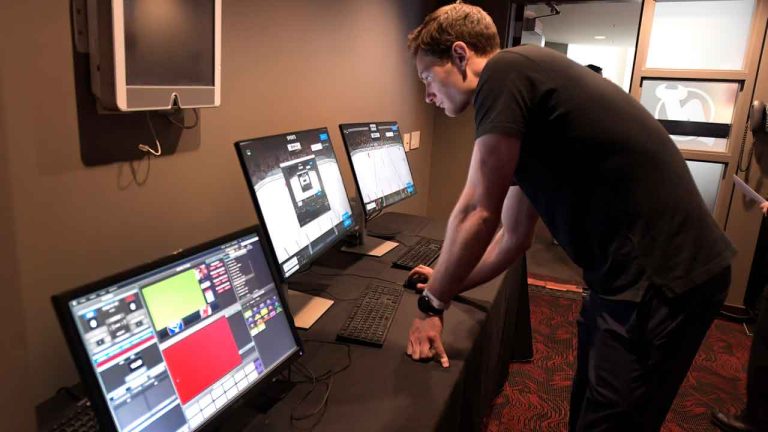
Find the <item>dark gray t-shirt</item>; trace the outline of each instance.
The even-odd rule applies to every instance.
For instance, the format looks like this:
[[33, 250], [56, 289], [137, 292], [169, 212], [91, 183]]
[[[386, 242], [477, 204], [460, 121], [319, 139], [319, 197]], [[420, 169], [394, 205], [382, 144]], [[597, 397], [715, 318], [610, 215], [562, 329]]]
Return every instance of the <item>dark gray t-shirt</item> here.
[[677, 295], [704, 281], [730, 263], [734, 249], [708, 211], [681, 155], [665, 130], [638, 102], [616, 85], [553, 50], [533, 46], [523, 46], [501, 51], [490, 59], [481, 74], [474, 100], [477, 138], [493, 132], [521, 139], [520, 157], [515, 173], [515, 179], [561, 246], [574, 262], [582, 268], [586, 284], [598, 294], [615, 299], [639, 300], [647, 286], [658, 286], [669, 295]]

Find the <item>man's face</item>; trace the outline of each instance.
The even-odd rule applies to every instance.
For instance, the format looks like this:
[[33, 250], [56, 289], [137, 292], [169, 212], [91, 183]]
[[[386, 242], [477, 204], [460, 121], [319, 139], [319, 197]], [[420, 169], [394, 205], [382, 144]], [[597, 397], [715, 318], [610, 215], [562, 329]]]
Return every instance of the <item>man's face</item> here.
[[418, 51], [416, 58], [416, 64], [419, 77], [425, 85], [426, 91], [425, 98], [427, 103], [432, 103], [443, 109], [447, 116], [454, 117], [463, 112], [469, 105], [471, 101], [473, 90], [466, 81], [462, 72], [456, 64], [449, 60], [441, 60]]

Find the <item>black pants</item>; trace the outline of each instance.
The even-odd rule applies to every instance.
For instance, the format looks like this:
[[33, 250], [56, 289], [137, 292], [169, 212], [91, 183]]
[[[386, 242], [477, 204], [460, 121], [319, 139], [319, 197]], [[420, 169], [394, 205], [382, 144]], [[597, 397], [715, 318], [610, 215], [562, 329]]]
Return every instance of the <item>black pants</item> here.
[[753, 339], [749, 359], [747, 378], [747, 400], [746, 415], [749, 422], [754, 424], [757, 430], [768, 430], [768, 286], [764, 290], [757, 325], [753, 335]]
[[659, 430], [707, 332], [725, 299], [730, 280], [730, 266], [707, 281], [672, 299], [655, 287], [648, 287], [640, 302], [609, 300], [592, 293], [584, 300], [578, 323], [578, 340], [577, 367], [572, 389], [569, 424], [569, 431], [655, 431]]

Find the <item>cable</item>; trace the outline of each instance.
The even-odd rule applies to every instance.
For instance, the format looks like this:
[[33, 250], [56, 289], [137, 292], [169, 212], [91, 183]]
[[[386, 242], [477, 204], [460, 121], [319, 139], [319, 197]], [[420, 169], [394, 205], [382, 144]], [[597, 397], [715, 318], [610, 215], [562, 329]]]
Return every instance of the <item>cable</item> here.
[[[316, 418], [311, 424], [304, 426], [311, 430], [319, 424], [323, 417], [327, 409], [329, 396], [332, 388], [334, 377], [349, 368], [351, 364], [351, 347], [347, 344], [330, 341], [326, 341], [311, 339], [305, 339], [304, 343], [315, 343], [344, 346], [346, 349], [347, 362], [340, 369], [334, 370], [329, 370], [319, 375], [315, 375], [308, 367], [299, 362], [294, 363], [295, 368], [307, 379], [292, 382], [298, 384], [311, 383], [312, 387], [303, 395], [293, 407], [290, 412], [290, 417], [292, 425], [302, 427], [296, 423], [316, 417]], [[305, 413], [297, 414], [298, 409], [302, 406], [315, 391], [319, 385], [327, 386], [321, 400], [317, 407]]]
[[375, 212], [370, 215], [367, 215], [365, 218], [366, 222], [371, 220], [378, 216], [382, 213], [383, 209], [377, 209]]
[[138, 186], [143, 186], [147, 182], [149, 175], [151, 164], [151, 160], [147, 154], [147, 167], [145, 175], [143, 180], [139, 179], [136, 166], [133, 164], [137, 161], [129, 161], [128, 163], [134, 183]]
[[179, 122], [171, 117], [172, 114], [175, 114], [175, 112], [171, 114], [167, 114], [165, 115], [167, 119], [168, 120], [172, 123], [182, 128], [183, 129], [193, 129], [198, 126], [199, 120], [199, 115], [198, 110], [197, 108], [193, 108], [192, 110], [193, 114], [194, 112], [195, 120], [192, 125], [188, 125], [188, 126], [183, 123]]
[[153, 137], [156, 145], [157, 150], [156, 151], [144, 144], [139, 144], [138, 147], [141, 151], [150, 153], [157, 157], [162, 154], [162, 149], [160, 144], [154, 127], [151, 121], [149, 111], [145, 111], [147, 123], [148, 123]]
[[373, 276], [367, 276], [358, 274], [350, 273], [321, 273], [314, 270], [310, 272], [321, 276], [338, 277], [356, 277], [366, 279], [377, 280], [393, 284], [399, 285], [400, 283], [396, 282], [386, 279]]
[[746, 173], [750, 169], [750, 165], [753, 157], [754, 151], [754, 141], [750, 148], [746, 164], [746, 168], [742, 166], [743, 160], [743, 155], [747, 140], [747, 134], [749, 125], [747, 124], [744, 129], [740, 150], [739, 155], [737, 166], [737, 172]]
[[371, 236], [384, 238], [391, 239], [395, 238], [397, 235], [401, 233], [401, 231], [398, 231], [386, 233], [379, 232], [368, 230], [366, 230], [366, 233]]
[[351, 357], [351, 347], [349, 344], [341, 342], [320, 340], [316, 339], [304, 339], [303, 341], [305, 342], [321, 344], [341, 346], [346, 349], [346, 354], [347, 360], [346, 364], [339, 369], [334, 371], [330, 370], [325, 372], [319, 376], [320, 379], [324, 379], [328, 377], [336, 375], [348, 369], [351, 365], [352, 360]]

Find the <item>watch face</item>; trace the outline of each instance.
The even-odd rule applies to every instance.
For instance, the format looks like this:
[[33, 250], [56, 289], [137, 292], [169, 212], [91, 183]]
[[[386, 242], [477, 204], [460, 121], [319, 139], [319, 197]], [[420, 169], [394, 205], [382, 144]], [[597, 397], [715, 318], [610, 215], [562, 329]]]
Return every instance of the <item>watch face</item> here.
[[429, 299], [426, 295], [421, 295], [418, 299], [417, 304], [420, 311], [428, 315], [442, 315], [443, 310], [439, 309], [432, 305]]

